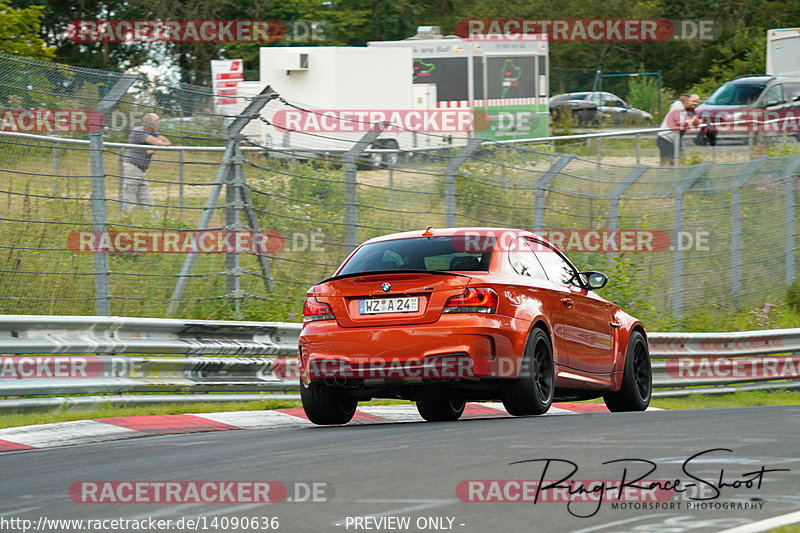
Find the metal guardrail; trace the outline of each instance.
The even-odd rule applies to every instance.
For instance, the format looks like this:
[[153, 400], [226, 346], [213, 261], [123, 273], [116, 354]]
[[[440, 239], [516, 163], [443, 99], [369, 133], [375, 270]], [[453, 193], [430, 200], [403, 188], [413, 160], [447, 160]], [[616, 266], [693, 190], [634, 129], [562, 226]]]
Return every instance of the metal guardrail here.
[[739, 332], [711, 333], [649, 333], [654, 387], [661, 389], [654, 392], [654, 396], [681, 396], [701, 393], [717, 394], [748, 390], [790, 389], [800, 387], [800, 328]]
[[[19, 357], [0, 357], [0, 397], [25, 396], [159, 392], [245, 392], [297, 390], [296, 351], [301, 324], [288, 323], [101, 317], [0, 315], [0, 354], [15, 354]], [[736, 391], [800, 387], [800, 328], [729, 333], [649, 333], [655, 396], [678, 396], [702, 393], [713, 394]], [[129, 355], [127, 354], [180, 354], [185, 357]], [[239, 357], [199, 357], [213, 354]]]

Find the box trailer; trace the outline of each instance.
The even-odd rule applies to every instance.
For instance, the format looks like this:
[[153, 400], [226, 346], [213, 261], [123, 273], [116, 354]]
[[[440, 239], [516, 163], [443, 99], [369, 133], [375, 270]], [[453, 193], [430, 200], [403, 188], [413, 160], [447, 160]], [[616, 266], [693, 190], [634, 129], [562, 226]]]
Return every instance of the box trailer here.
[[[432, 86], [436, 88], [436, 108], [467, 108], [485, 118], [483, 125], [475, 134], [498, 140], [547, 136], [549, 131], [549, 112], [548, 108], [549, 86], [548, 43], [545, 35], [475, 36], [468, 40], [453, 36], [426, 38], [421, 31], [418, 36], [400, 41], [368, 42], [368, 48], [390, 49], [405, 48], [411, 50], [414, 64], [412, 78], [415, 86]], [[423, 28], [430, 35], [429, 28]]]
[[[261, 111], [262, 121], [250, 121], [243, 134], [270, 149], [269, 154], [275, 157], [289, 156], [302, 159], [340, 153], [352, 147], [380, 116], [391, 122], [393, 113], [435, 108], [436, 88], [415, 86], [409, 73], [413, 64], [410, 48], [322, 47], [261, 47], [260, 52], [260, 80], [256, 82], [241, 82], [238, 86], [238, 96], [253, 96], [269, 84], [285, 101], [274, 100]], [[429, 135], [400, 128], [391, 128], [381, 134], [371, 148], [412, 150], [445, 144], [451, 140], [443, 135]], [[397, 154], [377, 153], [371, 156], [375, 162], [397, 161]], [[242, 110], [248, 102], [240, 98], [239, 106]], [[353, 120], [337, 120], [347, 115]]]
[[766, 60], [766, 74], [774, 76], [790, 74], [800, 74], [800, 28], [767, 29]]

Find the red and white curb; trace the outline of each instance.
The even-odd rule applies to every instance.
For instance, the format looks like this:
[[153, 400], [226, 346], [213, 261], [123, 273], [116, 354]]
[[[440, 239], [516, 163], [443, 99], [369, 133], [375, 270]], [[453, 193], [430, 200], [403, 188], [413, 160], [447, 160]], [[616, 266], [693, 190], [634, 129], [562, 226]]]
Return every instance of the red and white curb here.
[[[0, 452], [18, 451], [119, 440], [145, 436], [235, 430], [285, 428], [317, 427], [307, 420], [302, 407], [272, 410], [207, 413], [203, 414], [147, 415], [127, 417], [117, 417], [0, 429]], [[358, 409], [350, 425], [414, 422], [423, 421], [414, 405], [387, 405], [383, 406], [364, 406]], [[468, 403], [461, 419], [481, 419], [510, 417], [500, 403]], [[553, 405], [546, 415], [565, 415], [586, 413], [609, 412], [604, 405], [587, 403], [559, 403]]]

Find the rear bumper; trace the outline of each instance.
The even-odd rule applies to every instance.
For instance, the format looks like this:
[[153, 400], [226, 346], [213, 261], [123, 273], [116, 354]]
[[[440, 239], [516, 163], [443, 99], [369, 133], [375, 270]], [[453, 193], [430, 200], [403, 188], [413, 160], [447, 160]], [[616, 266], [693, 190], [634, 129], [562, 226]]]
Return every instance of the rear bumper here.
[[299, 347], [299, 362], [301, 378], [306, 383], [328, 379], [354, 379], [377, 383], [398, 384], [445, 380], [479, 380], [487, 378], [516, 378], [530, 325], [527, 321], [494, 315], [462, 314], [458, 315], [442, 315], [437, 322], [430, 324], [352, 328], [343, 328], [334, 321], [319, 321], [305, 324], [300, 336]]

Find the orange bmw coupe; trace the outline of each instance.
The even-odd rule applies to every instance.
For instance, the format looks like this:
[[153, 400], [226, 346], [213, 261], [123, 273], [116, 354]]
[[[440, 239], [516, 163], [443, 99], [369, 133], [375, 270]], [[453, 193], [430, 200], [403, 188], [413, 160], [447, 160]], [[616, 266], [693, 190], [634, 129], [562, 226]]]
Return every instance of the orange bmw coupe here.
[[560, 250], [534, 233], [517, 229], [479, 228], [430, 229], [393, 234], [365, 241], [347, 257], [334, 275], [309, 289], [304, 306], [304, 322], [299, 342], [300, 390], [305, 414], [315, 424], [344, 424], [352, 419], [358, 402], [380, 397], [414, 400], [421, 416], [428, 421], [458, 420], [467, 401], [500, 400], [511, 415], [545, 414], [554, 400], [583, 400], [602, 397], [610, 411], [642, 411], [650, 404], [652, 376], [646, 332], [641, 322], [594, 292], [609, 282], [602, 272], [579, 272]]

